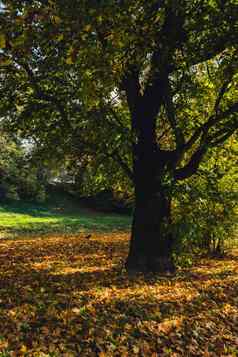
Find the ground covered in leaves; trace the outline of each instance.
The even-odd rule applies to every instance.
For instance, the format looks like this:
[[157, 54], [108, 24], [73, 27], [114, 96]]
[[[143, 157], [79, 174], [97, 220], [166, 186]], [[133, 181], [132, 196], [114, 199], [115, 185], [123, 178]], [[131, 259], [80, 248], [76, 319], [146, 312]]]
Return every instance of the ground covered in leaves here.
[[193, 268], [178, 271], [176, 276], [169, 278], [134, 276], [128, 276], [123, 269], [123, 264], [128, 248], [128, 234], [95, 234], [89, 239], [82, 235], [74, 236], [56, 236], [0, 241], [0, 356], [62, 356], [117, 357], [144, 356], [148, 357], [167, 356], [238, 356], [238, 251], [222, 260], [199, 260]]

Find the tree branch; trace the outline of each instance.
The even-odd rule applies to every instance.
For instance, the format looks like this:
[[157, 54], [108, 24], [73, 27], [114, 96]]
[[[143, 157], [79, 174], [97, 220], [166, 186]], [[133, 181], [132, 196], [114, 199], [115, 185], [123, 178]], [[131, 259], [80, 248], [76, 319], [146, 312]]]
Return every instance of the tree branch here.
[[175, 178], [175, 180], [182, 180], [187, 178], [193, 175], [197, 170], [199, 166], [199, 165], [208, 149], [208, 147], [206, 146], [202, 146], [204, 147], [199, 148], [192, 156], [188, 164], [182, 168], [175, 170], [174, 176]]
[[119, 153], [117, 149], [110, 154], [109, 155], [109, 156], [114, 157], [123, 170], [131, 181], [134, 183], [134, 176], [133, 172], [129, 166], [122, 158]]
[[[189, 65], [192, 66], [196, 65], [200, 63], [205, 62], [213, 58], [217, 55], [221, 53], [228, 48], [227, 40], [227, 36], [228, 35], [224, 34], [224, 37], [219, 37], [219, 35], [216, 39], [215, 36], [214, 36], [212, 41], [208, 41], [207, 45], [210, 47], [203, 47], [203, 51], [202, 53], [198, 51], [190, 49], [191, 53], [193, 52], [195, 55], [194, 57], [190, 59]], [[236, 45], [237, 41], [237, 39], [236, 34], [230, 41], [229, 47], [232, 47], [232, 45]]]
[[127, 129], [120, 119], [116, 112], [110, 107], [109, 108], [109, 112], [113, 118], [116, 123], [116, 124], [123, 132]]
[[126, 95], [128, 104], [132, 117], [134, 117], [136, 114], [138, 104], [141, 99], [140, 89], [141, 91], [141, 89], [139, 81], [139, 73], [138, 69], [132, 66], [129, 66], [127, 71], [125, 74], [121, 84], [121, 88], [126, 91]]
[[213, 137], [209, 137], [209, 146], [211, 147], [216, 146], [222, 143], [232, 135], [238, 128], [238, 119], [234, 124], [233, 126], [229, 126], [228, 130], [223, 129], [219, 131], [215, 134], [217, 135], [213, 135]]
[[[208, 136], [208, 132], [211, 127], [222, 119], [238, 111], [238, 102], [233, 104], [230, 108], [223, 112], [221, 112], [216, 115], [211, 117], [210, 120], [201, 127], [199, 137], [202, 132], [201, 140], [200, 138], [200, 144], [198, 148], [192, 156], [188, 164], [183, 167], [179, 169], [175, 170], [175, 179], [180, 180], [187, 178], [193, 175], [196, 171], [199, 166], [200, 162], [202, 161], [203, 157], [210, 147], [215, 146], [223, 142], [233, 134], [238, 127], [238, 121], [235, 122], [231, 129], [230, 126], [226, 129], [222, 129], [216, 134], [211, 137]], [[229, 122], [225, 124], [228, 126]]]
[[196, 129], [194, 133], [184, 146], [183, 150], [185, 151], [190, 149], [193, 145], [200, 137], [201, 134], [207, 134], [210, 128], [217, 124], [223, 119], [227, 117], [232, 114], [236, 113], [238, 110], [238, 102], [237, 102], [232, 105], [227, 110], [223, 111], [219, 111], [210, 117], [207, 122], [203, 124]]
[[167, 116], [174, 134], [176, 142], [177, 149], [178, 149], [184, 145], [185, 140], [182, 131], [178, 125], [176, 115], [172, 97], [171, 89], [169, 81], [169, 78], [167, 78], [167, 82], [166, 89], [164, 96], [165, 107], [167, 114]]
[[214, 108], [214, 111], [217, 115], [218, 113], [220, 104], [226, 91], [228, 88], [228, 87], [231, 82], [231, 80], [229, 79], [225, 81], [220, 89], [220, 90], [217, 97]]
[[234, 125], [230, 127], [230, 122], [226, 123], [226, 128], [220, 130], [212, 136], [208, 136], [209, 130], [217, 124], [223, 119], [230, 116], [238, 111], [238, 102], [237, 102], [230, 106], [231, 107], [224, 111], [219, 111], [219, 105], [228, 87], [230, 80], [225, 82], [221, 88], [217, 98], [215, 104], [214, 108], [215, 114], [210, 117], [207, 122], [202, 125], [196, 130], [192, 136], [184, 146], [183, 152], [189, 150], [200, 137], [200, 143], [198, 148], [192, 156], [188, 164], [183, 167], [179, 169], [175, 170], [175, 179], [179, 180], [184, 179], [189, 177], [195, 173], [198, 167], [209, 147], [215, 146], [223, 142], [236, 130], [238, 126], [237, 120]]
[[184, 14], [176, 12], [176, 9], [168, 5], [165, 8], [165, 20], [162, 28], [157, 37], [157, 48], [154, 52], [151, 59], [151, 68], [146, 87], [144, 92], [143, 99], [150, 110], [153, 116], [157, 115], [161, 106], [166, 88], [168, 75], [174, 70], [173, 62], [172, 58], [176, 49], [181, 47], [183, 42], [185, 41], [186, 35], [183, 29], [184, 20], [185, 20]]

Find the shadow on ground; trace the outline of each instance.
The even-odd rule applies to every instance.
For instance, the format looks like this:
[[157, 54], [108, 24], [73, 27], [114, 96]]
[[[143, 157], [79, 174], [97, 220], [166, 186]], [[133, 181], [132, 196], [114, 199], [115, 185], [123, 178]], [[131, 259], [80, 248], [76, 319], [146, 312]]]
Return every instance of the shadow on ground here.
[[158, 356], [235, 356], [238, 348], [238, 268], [237, 255], [231, 255], [223, 260], [203, 260], [189, 271], [179, 271], [175, 277], [169, 279], [152, 276], [140, 276], [128, 277], [122, 266], [128, 250], [128, 234], [102, 234], [94, 233], [89, 240], [80, 236], [55, 236], [24, 241], [3, 240], [0, 244], [0, 348], [7, 355], [52, 356]]

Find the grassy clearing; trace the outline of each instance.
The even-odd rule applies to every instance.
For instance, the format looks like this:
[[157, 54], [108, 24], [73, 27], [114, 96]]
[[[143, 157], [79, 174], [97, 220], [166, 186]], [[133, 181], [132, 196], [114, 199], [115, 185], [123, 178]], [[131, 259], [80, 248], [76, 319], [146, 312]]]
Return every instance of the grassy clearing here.
[[51, 201], [44, 205], [34, 204], [19, 201], [0, 204], [0, 236], [23, 235], [60, 233], [61, 234], [72, 234], [80, 232], [103, 231], [128, 230], [130, 226], [131, 217], [114, 214], [105, 214], [97, 212], [81, 207], [73, 201], [56, 199], [54, 203]]
[[123, 269], [123, 264], [128, 248], [128, 234], [124, 233], [105, 234], [93, 233], [92, 238], [88, 240], [79, 235], [69, 236], [54, 235], [36, 239], [0, 240], [0, 356], [74, 357], [130, 357], [187, 356], [238, 356], [238, 251], [223, 260], [202, 260], [189, 270], [180, 270], [175, 277], [169, 279], [165, 278], [136, 276], [129, 277]]

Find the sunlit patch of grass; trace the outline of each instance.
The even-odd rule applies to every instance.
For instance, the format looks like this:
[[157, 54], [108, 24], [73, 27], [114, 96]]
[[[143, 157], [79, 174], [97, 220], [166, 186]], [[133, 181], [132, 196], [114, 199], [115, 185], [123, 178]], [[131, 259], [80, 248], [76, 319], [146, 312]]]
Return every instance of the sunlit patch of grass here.
[[43, 234], [47, 234], [55, 232], [63, 234], [68, 234], [80, 232], [103, 231], [128, 230], [130, 226], [131, 218], [127, 216], [123, 216], [115, 214], [106, 214], [90, 211], [77, 206], [69, 212], [62, 209], [58, 210], [54, 205], [48, 207], [29, 203], [17, 202], [12, 202], [0, 205], [0, 236], [22, 235]]

